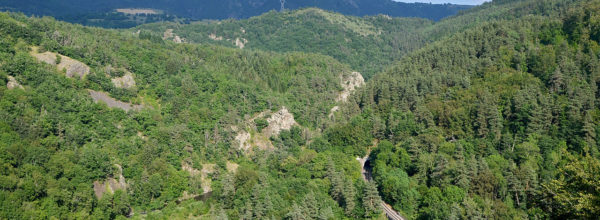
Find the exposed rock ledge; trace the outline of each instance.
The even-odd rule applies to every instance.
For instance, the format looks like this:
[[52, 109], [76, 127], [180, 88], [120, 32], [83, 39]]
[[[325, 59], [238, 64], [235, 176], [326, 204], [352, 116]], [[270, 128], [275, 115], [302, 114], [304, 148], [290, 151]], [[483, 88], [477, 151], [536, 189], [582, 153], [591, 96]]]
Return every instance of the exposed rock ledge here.
[[[249, 41], [245, 38], [239, 38], [239, 37], [234, 40], [230, 39], [225, 39], [225, 40], [229, 42], [231, 42], [237, 47], [241, 49], [245, 48], [245, 46], [248, 42]], [[214, 33], [212, 33], [208, 35], [208, 38], [215, 41], [220, 41], [224, 40], [224, 38], [222, 36], [218, 36]], [[245, 30], [242, 28], [240, 29], [242, 33], [245, 33]]]
[[216, 34], [212, 33], [208, 35], [209, 38], [216, 41], [220, 41], [224, 39], [223, 38], [222, 36], [217, 36]]
[[278, 135], [282, 130], [288, 130], [292, 128], [292, 126], [297, 125], [297, 123], [295, 120], [293, 115], [289, 112], [285, 106], [282, 109], [277, 112], [273, 113], [270, 118], [266, 119], [269, 125], [264, 129], [262, 133], [269, 137], [274, 135]]
[[7, 84], [7, 88], [10, 90], [17, 88], [22, 89], [24, 89], [24, 87], [18, 83], [14, 77], [13, 76], [9, 76], [7, 77], [8, 81]]
[[105, 73], [107, 77], [111, 77], [113, 74], [114, 76], [113, 71], [115, 73], [120, 72], [124, 74], [120, 77], [117, 77], [111, 78], [111, 81], [115, 87], [120, 88], [128, 89], [132, 88], [136, 86], [136, 83], [134, 79], [134, 74], [128, 71], [127, 69], [123, 68], [114, 68], [110, 65], [109, 65], [105, 67]]
[[235, 139], [238, 144], [239, 144], [238, 149], [245, 151], [249, 150], [251, 148], [250, 141], [251, 137], [250, 133], [244, 130], [242, 130], [236, 135]]
[[184, 43], [185, 41], [185, 39], [180, 37], [181, 36], [176, 35], [173, 33], [173, 29], [167, 29], [163, 34], [163, 40], [171, 39], [172, 37], [172, 41], [176, 43]]
[[[56, 66], [58, 70], [65, 70], [67, 77], [72, 78], [76, 78], [81, 79], [90, 73], [90, 68], [83, 63], [72, 58], [48, 51], [43, 53], [38, 53], [38, 48], [33, 46], [32, 50], [31, 55], [38, 59], [39, 61], [47, 63]], [[60, 57], [60, 63], [57, 64], [57, 57]]]
[[341, 80], [341, 85], [344, 91], [340, 92], [340, 93], [336, 99], [336, 101], [340, 102], [345, 102], [351, 94], [354, 91], [365, 84], [364, 78], [362, 76], [359, 72], [352, 72], [352, 73], [348, 75], [344, 75], [340, 76]]
[[[202, 170], [203, 171], [193, 168], [190, 164], [190, 159], [186, 159], [181, 162], [182, 166], [182, 170], [186, 171], [193, 177], [201, 174], [201, 186], [203, 190], [203, 194], [193, 194], [186, 191], [183, 192], [181, 197], [178, 198], [177, 202], [179, 203], [183, 201], [191, 199], [200, 200], [204, 200], [204, 201], [210, 197], [212, 192], [211, 184], [211, 180], [208, 175], [215, 172], [215, 168], [216, 164], [204, 164]], [[226, 170], [231, 173], [235, 174], [239, 166], [239, 164], [228, 161], [226, 163]]]
[[122, 174], [122, 168], [119, 164], [115, 164], [113, 165], [117, 167], [119, 175], [118, 176], [118, 180], [112, 177], [111, 178], [107, 178], [106, 180], [102, 182], [98, 181], [94, 181], [93, 183], [94, 191], [95, 194], [98, 199], [102, 198], [103, 195], [107, 193], [113, 194], [116, 190], [121, 190], [126, 191], [127, 187], [127, 184], [125, 179], [123, 175]]
[[[359, 72], [352, 72], [351, 74], [347, 75], [342, 74], [340, 77], [341, 79], [341, 85], [343, 89], [343, 91], [339, 93], [337, 98], [336, 99], [337, 102], [346, 102], [348, 98], [352, 93], [354, 91], [365, 84], [364, 78], [362, 76]], [[334, 106], [330, 111], [328, 118], [331, 118], [330, 119], [334, 117], [334, 113], [339, 110], [340, 106]]]
[[127, 89], [132, 88], [136, 86], [136, 82], [135, 81], [132, 73], [131, 72], [127, 72], [121, 77], [116, 77], [111, 79], [112, 82], [115, 87], [119, 88], [123, 88]]
[[118, 108], [122, 109], [126, 111], [133, 110], [140, 110], [144, 108], [144, 106], [142, 105], [136, 105], [116, 100], [104, 92], [95, 91], [93, 90], [89, 90], [90, 95], [95, 102], [101, 101], [105, 103], [108, 107], [113, 108]]
[[234, 44], [241, 49], [243, 49], [244, 48], [246, 43], [248, 43], [248, 40], [244, 38], [236, 38], [235, 42]]
[[[295, 125], [299, 125], [295, 120], [293, 115], [289, 112], [285, 106], [282, 109], [274, 113], [272, 113], [270, 117], [266, 119], [269, 125], [263, 129], [260, 133], [256, 132], [251, 135], [248, 131], [242, 129], [238, 131], [237, 127], [231, 129], [235, 132], [237, 132], [235, 139], [239, 145], [238, 149], [245, 151], [247, 151], [252, 147], [257, 147], [261, 149], [269, 149], [273, 148], [273, 144], [270, 142], [269, 138], [274, 135], [278, 135], [282, 130], [287, 130], [291, 129]], [[251, 126], [249, 127], [255, 127], [254, 120], [258, 118], [261, 118], [270, 113], [269, 111], [265, 111], [252, 118], [249, 121], [245, 122]]]
[[203, 164], [202, 166], [202, 170], [199, 170], [192, 167], [191, 162], [187, 160], [184, 160], [181, 162], [182, 170], [186, 171], [193, 177], [199, 175], [200, 175], [201, 181], [201, 186], [203, 190], [203, 193], [207, 193], [212, 192], [211, 183], [211, 179], [209, 175], [215, 172], [215, 168], [216, 164]]
[[330, 111], [329, 116], [328, 114], [328, 118], [330, 118], [330, 119], [334, 117], [334, 113], [338, 111], [339, 110], [339, 106], [334, 106]]

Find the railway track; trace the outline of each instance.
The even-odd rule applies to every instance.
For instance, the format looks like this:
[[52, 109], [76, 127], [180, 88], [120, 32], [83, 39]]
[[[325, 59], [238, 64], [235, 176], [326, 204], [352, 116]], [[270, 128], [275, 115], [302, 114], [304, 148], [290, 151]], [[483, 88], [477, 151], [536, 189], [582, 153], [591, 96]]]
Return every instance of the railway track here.
[[[386, 215], [388, 219], [393, 220], [406, 220], [388, 204], [383, 201], [381, 203], [382, 208]], [[365, 165], [368, 160], [370, 155], [370, 151], [368, 151], [366, 156], [362, 158], [357, 158], [357, 159], [361, 164], [361, 173], [364, 181], [372, 181], [370, 170], [366, 169]]]

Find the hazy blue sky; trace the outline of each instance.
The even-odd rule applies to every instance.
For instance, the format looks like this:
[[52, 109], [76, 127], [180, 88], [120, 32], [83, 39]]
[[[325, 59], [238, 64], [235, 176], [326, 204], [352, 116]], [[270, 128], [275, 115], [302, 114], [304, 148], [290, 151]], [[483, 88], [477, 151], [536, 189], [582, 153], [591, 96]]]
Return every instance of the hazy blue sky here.
[[490, 0], [394, 0], [396, 1], [403, 2], [407, 2], [411, 3], [416, 2], [430, 3], [437, 4], [450, 3], [454, 4], [471, 5], [477, 5], [481, 4], [485, 2], [492, 1]]

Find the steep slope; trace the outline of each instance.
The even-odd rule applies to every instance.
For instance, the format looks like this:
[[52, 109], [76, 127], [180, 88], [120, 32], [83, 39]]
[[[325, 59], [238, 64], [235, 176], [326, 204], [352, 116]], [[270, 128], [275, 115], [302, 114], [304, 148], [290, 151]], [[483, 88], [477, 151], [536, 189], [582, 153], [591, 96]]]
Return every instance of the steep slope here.
[[[279, 27], [299, 18], [326, 27], [365, 43], [354, 50], [385, 48], [365, 41], [380, 33], [378, 19], [391, 21], [384, 27], [401, 29], [424, 22], [423, 28], [414, 28], [415, 34], [401, 40], [418, 39], [417, 44], [386, 62], [394, 64], [364, 83], [359, 63], [348, 59], [344, 65], [329, 56], [298, 52], [277, 53], [252, 49], [252, 39], [243, 37], [249, 28], [232, 25], [223, 31], [227, 36], [208, 31], [205, 40], [235, 48], [205, 44], [178, 44], [171, 41], [182, 34], [175, 24], [172, 35], [159, 25], [155, 30], [107, 30], [57, 22], [50, 18], [30, 18], [0, 12], [0, 219], [82, 218], [221, 219], [375, 219], [384, 217], [380, 205], [382, 199], [408, 219], [592, 219], [600, 215], [600, 171], [600, 91], [600, 21], [598, 0], [506, 0], [492, 2], [434, 24], [419, 19], [390, 19], [384, 16], [357, 18], [311, 9], [264, 15]], [[363, 183], [356, 156], [364, 156], [370, 149], [373, 182]], [[310, 50], [334, 56], [344, 50], [325, 51], [312, 44]], [[79, 64], [75, 72], [67, 73], [69, 65], [62, 60]], [[257, 31], [255, 41], [270, 41]], [[122, 104], [142, 107], [124, 111]], [[291, 39], [308, 41], [319, 38], [304, 37]], [[192, 32], [183, 39], [193, 41]], [[290, 51], [279, 48], [263, 50]], [[100, 93], [104, 99], [93, 99]]]
[[437, 22], [431, 22], [425, 19], [407, 18], [394, 18], [384, 15], [360, 17], [346, 16], [341, 14], [314, 8], [302, 9], [283, 13], [271, 12], [244, 20], [230, 20], [207, 22], [197, 22], [189, 24], [171, 23], [159, 23], [140, 26], [139, 29], [152, 31], [156, 34], [170, 31], [185, 39], [189, 43], [218, 44], [223, 46], [281, 52], [298, 51], [326, 54], [333, 57], [360, 72], [368, 79], [376, 73], [386, 70], [391, 64], [400, 60], [403, 56], [421, 48], [429, 43], [454, 35], [474, 26], [483, 21], [504, 21], [517, 19], [533, 14], [542, 14], [548, 16], [558, 16], [564, 8], [565, 3], [557, 2], [531, 1], [496, 1], [475, 8], [463, 11], [457, 16], [452, 16]]
[[[297, 201], [307, 195], [319, 198], [317, 206], [323, 208], [324, 215], [339, 218], [355, 215], [344, 213], [338, 203], [329, 196], [324, 167], [315, 167], [312, 158], [333, 158], [332, 163], [340, 167], [340, 177], [347, 181], [358, 181], [358, 170], [350, 157], [339, 152], [319, 153], [302, 149], [310, 135], [322, 127], [342, 87], [340, 78], [352, 72], [349, 68], [326, 56], [301, 53], [281, 54], [249, 51], [206, 45], [177, 44], [163, 40], [160, 36], [84, 27], [55, 21], [49, 18], [28, 18], [20, 15], [0, 13], [0, 100], [0, 163], [3, 168], [0, 174], [0, 218], [13, 219], [66, 218], [116, 218], [120, 216], [169, 218], [212, 217], [227, 215], [235, 219], [248, 212], [256, 218], [263, 216], [284, 217]], [[247, 119], [258, 113], [274, 111], [267, 121], [265, 141], [272, 142], [274, 148], [262, 151], [258, 148], [249, 154], [236, 147], [234, 126], [242, 127]], [[61, 65], [65, 61], [82, 64], [89, 68], [82, 77], [70, 77]], [[129, 75], [136, 82], [134, 87], [112, 81]], [[297, 184], [311, 186], [288, 195]], [[260, 207], [256, 211], [246, 210], [245, 204]], [[229, 168], [232, 161], [240, 164], [235, 170]], [[309, 171], [322, 175], [305, 175]], [[192, 199], [211, 199], [206, 202]]]
[[394, 61], [398, 60], [405, 54], [421, 47], [427, 39], [421, 38], [417, 30], [432, 25], [432, 22], [424, 19], [408, 18], [394, 18], [382, 15], [371, 17], [359, 17], [347, 16], [314, 8], [309, 8], [284, 13], [272, 12], [245, 20], [228, 20], [216, 22], [198, 22], [187, 25], [172, 23], [160, 23], [144, 25], [138, 28], [156, 33], [162, 33], [171, 29], [175, 33], [191, 43], [216, 44], [231, 47], [239, 47], [243, 41], [243, 48], [282, 52], [301, 51], [329, 55], [344, 63], [348, 64], [354, 69], [362, 73], [364, 77], [369, 78], [375, 73], [382, 70]]
[[[259, 15], [272, 10], [281, 10], [280, 0], [210, 0], [201, 2], [190, 0], [149, 0], [145, 1], [121, 0], [92, 1], [88, 0], [54, 0], [44, 1], [26, 0], [24, 1], [0, 1], [0, 8], [16, 11], [20, 11], [29, 14], [54, 16], [72, 21], [87, 22], [84, 18], [97, 19], [103, 17], [90, 17], [89, 14], [97, 14], [110, 12], [118, 9], [122, 12], [137, 12], [133, 10], [124, 9], [147, 9], [143, 11], [137, 10], [140, 14], [151, 12], [163, 13], [176, 16], [180, 18], [187, 18], [197, 20], [208, 19], [247, 18]], [[285, 9], [295, 9], [313, 7], [339, 12], [348, 15], [354, 15], [358, 16], [384, 14], [395, 17], [419, 17], [438, 20], [456, 13], [471, 6], [452, 5], [448, 4], [441, 5], [418, 3], [402, 3], [389, 0], [287, 0], [284, 5]], [[108, 25], [119, 25], [111, 22], [122, 20], [126, 23], [129, 19], [120, 14], [109, 14], [103, 24]], [[153, 18], [165, 19], [166, 17], [154, 16]]]
[[[551, 218], [555, 219], [594, 218], [599, 212], [596, 203], [600, 201], [598, 187], [592, 186], [600, 180], [595, 171], [600, 168], [600, 147], [598, 140], [600, 96], [598, 88], [600, 77], [600, 20], [596, 13], [600, 4], [598, 0], [582, 1], [545, 0], [531, 1], [498, 2], [486, 7], [506, 12], [504, 18], [476, 24], [464, 31], [427, 46], [405, 57], [388, 71], [377, 75], [339, 110], [337, 121], [346, 121], [325, 131], [324, 141], [314, 142], [314, 150], [329, 145], [336, 147], [353, 146], [357, 156], [366, 150], [371, 139], [381, 140], [378, 146], [372, 153], [373, 179], [377, 182], [383, 199], [406, 216], [419, 219], [472, 219]], [[527, 12], [525, 16], [515, 12]]]

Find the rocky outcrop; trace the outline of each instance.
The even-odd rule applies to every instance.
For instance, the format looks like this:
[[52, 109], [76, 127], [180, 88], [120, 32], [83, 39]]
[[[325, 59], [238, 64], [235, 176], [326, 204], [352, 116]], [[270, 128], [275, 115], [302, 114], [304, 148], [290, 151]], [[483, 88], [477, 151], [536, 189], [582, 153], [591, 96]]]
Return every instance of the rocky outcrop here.
[[181, 37], [176, 35], [173, 39], [173, 42], [178, 43], [183, 43], [184, 41], [182, 37], [181, 39]]
[[341, 85], [343, 89], [343, 91], [341, 91], [336, 99], [336, 101], [341, 102], [345, 102], [351, 94], [354, 91], [365, 84], [364, 78], [362, 76], [359, 72], [353, 72], [350, 74], [341, 76]]
[[199, 175], [200, 175], [201, 179], [201, 186], [203, 190], [203, 193], [208, 193], [212, 191], [211, 186], [211, 180], [209, 177], [210, 174], [214, 173], [216, 164], [203, 164], [201, 170], [196, 169], [192, 167], [191, 162], [187, 160], [183, 160], [181, 163], [182, 169], [183, 170], [187, 172], [193, 177]]
[[227, 161], [226, 164], [226, 168], [228, 172], [230, 172], [235, 173], [237, 170], [239, 166], [237, 163], [232, 163], [234, 162]]
[[116, 77], [111, 79], [112, 82], [115, 87], [119, 88], [123, 88], [128, 89], [132, 88], [136, 86], [136, 82], [135, 81], [132, 73], [131, 72], [127, 72], [121, 77]]
[[224, 37], [220, 36], [215, 35], [217, 34], [211, 33], [208, 37], [213, 40], [220, 41], [224, 40], [223, 39], [223, 38]]
[[211, 183], [211, 178], [209, 178], [209, 175], [213, 173], [214, 173], [216, 164], [203, 164], [201, 172], [201, 184], [203, 191], [203, 193], [207, 193], [212, 192]]
[[[244, 38], [239, 38], [239, 37], [234, 40], [228, 38], [226, 39], [225, 38], [221, 36], [218, 36], [214, 33], [212, 33], [208, 35], [208, 38], [215, 41], [220, 41], [225, 40], [229, 42], [231, 42], [237, 47], [241, 49], [243, 49], [248, 42], [248, 40]], [[245, 30], [242, 28], [240, 28], [241, 33], [245, 33]]]
[[[283, 130], [290, 130], [293, 126], [298, 125], [293, 116], [287, 109], [286, 107], [282, 107], [282, 109], [274, 113], [268, 111], [262, 112], [246, 121], [245, 124], [248, 125], [249, 130], [239, 129], [236, 126], [232, 127], [233, 132], [237, 133], [235, 140], [239, 149], [243, 151], [249, 151], [252, 147], [256, 147], [260, 149], [273, 149], [274, 147], [269, 138], [274, 135], [278, 135]], [[269, 123], [267, 127], [263, 128], [261, 132], [247, 132], [250, 130], [255, 130], [255, 126], [254, 121], [255, 119], [267, 117], [270, 113], [270, 116], [265, 120]]]
[[[203, 191], [201, 194], [194, 194], [187, 192], [189, 191], [184, 191], [180, 197], [178, 198], [177, 203], [187, 200], [191, 199], [207, 201], [206, 200], [211, 197], [212, 193], [212, 180], [209, 175], [215, 173], [216, 164], [202, 164], [202, 170], [194, 169], [190, 164], [189, 158], [186, 160], [182, 161], [182, 170], [186, 171], [193, 177], [200, 175], [201, 187]], [[227, 171], [230, 172], [235, 173], [239, 165], [233, 162], [227, 161], [226, 166]]]
[[185, 39], [173, 33], [174, 30], [172, 29], [167, 29], [163, 34], [163, 40], [166, 40], [171, 39], [173, 42], [178, 43], [184, 43], [185, 41]]
[[[340, 76], [341, 86], [343, 90], [339, 93], [337, 98], [336, 99], [337, 102], [346, 102], [349, 96], [358, 88], [364, 85], [365, 83], [364, 79], [360, 73], [358, 72], [353, 72], [345, 76], [344, 74]], [[336, 111], [337, 112], [340, 108], [340, 107], [336, 105], [336, 106], [332, 107], [328, 116], [329, 120], [333, 118]]]
[[269, 124], [266, 128], [264, 128], [262, 133], [269, 137], [274, 135], [278, 135], [282, 130], [288, 130], [292, 128], [292, 126], [297, 125], [297, 123], [294, 118], [294, 116], [290, 113], [289, 112], [286, 107], [282, 107], [282, 109], [277, 112], [273, 113], [270, 118], [266, 119]]
[[166, 29], [164, 33], [163, 34], [163, 40], [165, 40], [169, 38], [172, 38], [173, 36], [173, 29]]
[[[111, 77], [111, 81], [115, 87], [128, 89], [132, 88], [136, 86], [136, 83], [134, 78], [134, 74], [128, 71], [127, 69], [123, 68], [115, 68], [110, 65], [109, 65], [105, 67], [105, 73], [107, 77]], [[119, 77], [113, 77], [116, 75], [122, 75]]]
[[[58, 70], [64, 70], [67, 77], [71, 78], [75, 78], [82, 79], [90, 73], [90, 68], [83, 63], [72, 58], [48, 51], [43, 53], [37, 53], [38, 49], [34, 47], [32, 50], [31, 55], [38, 59], [39, 61], [47, 63], [56, 66]], [[56, 62], [58, 57], [60, 57], [60, 62]]]
[[119, 101], [111, 97], [106, 93], [92, 90], [89, 90], [90, 95], [92, 98], [96, 103], [100, 102], [104, 102], [108, 107], [113, 108], [118, 108], [122, 109], [126, 111], [133, 110], [140, 110], [144, 108], [144, 106], [142, 105], [135, 105], [130, 103]]
[[[191, 177], [199, 176], [197, 175], [201, 174], [201, 171], [192, 167], [190, 159], [189, 158], [187, 159], [182, 161], [181, 164], [182, 170], [188, 172]], [[194, 198], [197, 198], [201, 195], [196, 194], [192, 194], [186, 191], [184, 191], [182, 196], [178, 198], [177, 203], [182, 202], [182, 201]], [[204, 184], [205, 180], [201, 178], [201, 184]], [[204, 190], [204, 185], [203, 188]]]
[[22, 89], [24, 89], [24, 87], [18, 83], [14, 77], [13, 76], [9, 76], [7, 77], [8, 81], [7, 84], [7, 88], [10, 90], [17, 88]]
[[236, 38], [235, 42], [235, 46], [241, 48], [239, 49], [243, 49], [244, 48], [246, 43], [248, 42], [247, 39], [243, 38]]
[[199, 174], [200, 174], [200, 172], [199, 170], [192, 167], [190, 162], [185, 160], [184, 159], [181, 163], [182, 169], [190, 174], [190, 176], [195, 176]]
[[250, 143], [250, 139], [251, 137], [250, 133], [244, 130], [242, 130], [236, 135], [235, 140], [238, 144], [238, 149], [245, 151], [247, 151], [251, 147]]
[[167, 29], [163, 34], [163, 40], [167, 40], [170, 39], [174, 42], [180, 44], [185, 42], [185, 39], [183, 37], [177, 36], [177, 35], [173, 33], [173, 29]]
[[113, 166], [117, 167], [119, 176], [118, 174], [117, 179], [113, 177], [108, 178], [104, 181], [94, 181], [93, 184], [94, 192], [97, 198], [100, 199], [104, 195], [107, 193], [113, 194], [116, 190], [121, 190], [126, 191], [128, 186], [124, 177], [122, 174], [122, 168], [118, 163]]
[[334, 106], [330, 111], [329, 116], [328, 114], [328, 118], [331, 118], [329, 119], [333, 118], [335, 111], [336, 113], [339, 109], [339, 106]]

